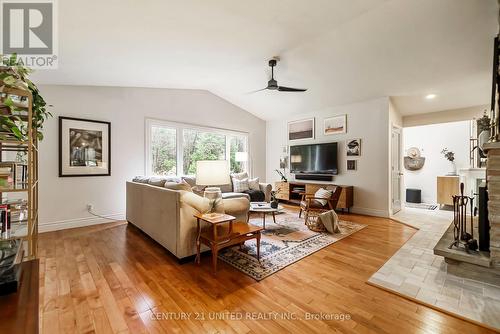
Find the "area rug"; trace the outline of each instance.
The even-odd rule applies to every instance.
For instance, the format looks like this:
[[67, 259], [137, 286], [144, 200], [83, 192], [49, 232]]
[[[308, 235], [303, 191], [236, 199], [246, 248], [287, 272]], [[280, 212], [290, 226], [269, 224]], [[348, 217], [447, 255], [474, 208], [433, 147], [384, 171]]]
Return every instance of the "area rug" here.
[[[340, 233], [333, 234], [312, 232], [304, 224], [304, 218], [298, 218], [298, 213], [285, 211], [276, 215], [276, 224], [274, 224], [271, 215], [266, 217], [266, 230], [263, 231], [260, 246], [260, 264], [257, 259], [256, 250], [256, 242], [253, 240], [247, 241], [241, 250], [237, 246], [223, 250], [218, 254], [220, 259], [258, 281], [267, 277], [317, 251], [342, 239], [366, 227], [366, 225], [359, 224], [347, 221], [339, 221]], [[257, 225], [262, 226], [262, 216], [251, 218], [250, 223]]]
[[412, 208], [425, 209], [430, 210], [434, 210], [439, 206], [434, 204], [418, 203], [410, 203], [406, 202], [405, 205], [405, 207]]

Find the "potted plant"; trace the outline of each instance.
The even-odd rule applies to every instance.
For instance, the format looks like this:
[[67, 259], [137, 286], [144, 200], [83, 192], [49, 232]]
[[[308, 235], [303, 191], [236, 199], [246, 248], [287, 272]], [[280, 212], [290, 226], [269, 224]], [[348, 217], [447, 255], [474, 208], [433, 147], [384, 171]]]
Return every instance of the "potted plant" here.
[[[14, 54], [8, 58], [1, 56], [0, 67], [0, 97], [6, 88], [11, 88], [31, 91], [32, 97], [32, 127], [35, 131], [38, 139], [42, 141], [43, 137], [42, 129], [44, 121], [53, 115], [47, 109], [48, 106], [39, 91], [36, 85], [28, 78], [32, 70], [24, 65], [17, 59], [17, 55]], [[0, 112], [0, 139], [5, 139], [12, 136], [17, 139], [24, 141], [28, 139], [28, 127], [25, 120], [23, 121], [22, 115], [26, 111], [18, 106], [23, 106], [23, 99], [21, 98], [17, 102], [10, 96], [2, 100], [2, 105]]]
[[277, 172], [281, 179], [281, 181], [286, 182], [287, 182], [287, 179], [283, 172], [279, 171], [281, 170], [275, 169], [276, 173]]
[[452, 176], [453, 176], [457, 175], [457, 171], [455, 161], [454, 163], [455, 157], [454, 158], [455, 153], [454, 152], [449, 150], [446, 148], [444, 148], [441, 152], [447, 160], [451, 163], [451, 166], [452, 170], [446, 174]]

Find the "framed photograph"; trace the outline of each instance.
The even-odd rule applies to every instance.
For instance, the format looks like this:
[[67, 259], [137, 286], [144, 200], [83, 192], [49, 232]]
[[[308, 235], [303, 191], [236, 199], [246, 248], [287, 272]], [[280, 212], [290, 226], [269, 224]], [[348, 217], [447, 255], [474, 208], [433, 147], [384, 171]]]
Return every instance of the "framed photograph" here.
[[347, 160], [347, 170], [356, 170], [357, 168], [357, 160]]
[[348, 115], [338, 115], [340, 116], [336, 116], [324, 119], [324, 135], [329, 135], [342, 134], [347, 132], [346, 124], [347, 116]]
[[59, 177], [89, 176], [107, 176], [111, 175], [111, 122], [65, 117], [59, 116]]
[[307, 119], [289, 122], [288, 125], [288, 140], [290, 141], [301, 140], [314, 139], [315, 129], [315, 118], [311, 118]]
[[357, 156], [361, 156], [361, 139], [357, 138], [359, 139], [355, 139], [347, 140], [346, 143], [346, 152], [347, 156], [351, 156], [355, 157]]

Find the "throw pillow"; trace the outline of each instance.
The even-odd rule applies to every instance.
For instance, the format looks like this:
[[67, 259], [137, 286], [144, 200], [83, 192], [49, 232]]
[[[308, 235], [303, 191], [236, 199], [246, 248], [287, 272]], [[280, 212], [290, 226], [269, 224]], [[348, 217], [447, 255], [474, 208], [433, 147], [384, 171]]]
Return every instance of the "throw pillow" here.
[[325, 198], [324, 200], [322, 199], [317, 199], [315, 200], [323, 206], [327, 205], [328, 202], [327, 199], [330, 199], [333, 193], [332, 192], [332, 191], [324, 189], [325, 188], [319, 188], [316, 192], [314, 196], [314, 197], [319, 198]]
[[260, 190], [259, 182], [259, 178], [257, 177], [258, 178], [248, 179], [249, 190]]
[[177, 191], [182, 190], [190, 192], [192, 192], [192, 188], [186, 181], [182, 180], [179, 182], [165, 182], [165, 183], [164, 187], [171, 190], [175, 190]]
[[165, 183], [168, 180], [164, 177], [156, 176], [154, 176], [149, 179], [148, 183], [151, 185], [162, 187], [163, 187]]
[[325, 227], [329, 233], [339, 233], [340, 231], [339, 227], [338, 226], [338, 217], [335, 211], [331, 210], [318, 215], [321, 222]]
[[136, 176], [135, 178], [134, 176], [133, 182], [142, 183], [148, 183], [149, 179], [149, 177], [143, 176]]
[[240, 193], [244, 191], [249, 190], [249, 186], [248, 179], [244, 179], [240, 180], [236, 179], [233, 179], [233, 191], [236, 192], [240, 192]]

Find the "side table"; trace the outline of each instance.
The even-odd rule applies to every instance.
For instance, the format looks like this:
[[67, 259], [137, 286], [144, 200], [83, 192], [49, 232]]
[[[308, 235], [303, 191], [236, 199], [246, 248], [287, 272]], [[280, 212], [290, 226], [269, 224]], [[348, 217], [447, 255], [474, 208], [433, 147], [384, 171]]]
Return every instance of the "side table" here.
[[[200, 253], [201, 243], [210, 247], [212, 254], [212, 265], [213, 273], [216, 274], [217, 266], [217, 261], [218, 251], [224, 248], [239, 244], [240, 245], [246, 241], [252, 239], [256, 239], [257, 247], [257, 257], [260, 261], [260, 242], [262, 227], [257, 226], [243, 222], [234, 222], [236, 218], [226, 214], [212, 213], [214, 214], [203, 214], [199, 213], [193, 216], [197, 219], [197, 229], [198, 231], [196, 243], [197, 247], [196, 263], [200, 265]], [[202, 232], [201, 227], [201, 221], [207, 222], [211, 227], [209, 230]]]

